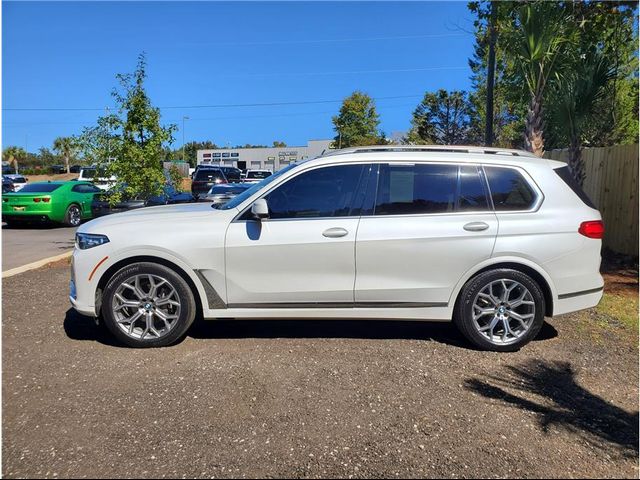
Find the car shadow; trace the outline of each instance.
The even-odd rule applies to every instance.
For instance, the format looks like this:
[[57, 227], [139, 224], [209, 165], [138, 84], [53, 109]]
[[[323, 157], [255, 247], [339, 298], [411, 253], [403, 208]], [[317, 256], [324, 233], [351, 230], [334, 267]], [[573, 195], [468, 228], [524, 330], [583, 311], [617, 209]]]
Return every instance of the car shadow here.
[[[469, 390], [490, 399], [494, 399], [524, 411], [537, 413], [539, 424], [545, 433], [554, 425], [565, 428], [603, 446], [611, 445], [621, 447], [623, 454], [636, 457], [638, 453], [638, 412], [630, 413], [610, 403], [585, 389], [576, 382], [575, 373], [570, 363], [539, 360], [531, 360], [519, 366], [506, 366], [504, 374], [499, 376], [490, 376], [486, 381], [475, 378], [465, 380], [465, 387]], [[532, 394], [540, 398], [540, 402], [531, 398]]]
[[[345, 319], [325, 320], [277, 320], [273, 319], [245, 320], [226, 319], [206, 320], [198, 318], [186, 335], [196, 339], [231, 339], [254, 338], [272, 339], [277, 338], [327, 338], [428, 340], [468, 349], [474, 349], [473, 345], [466, 341], [451, 322], [396, 321], [386, 320], [349, 320]], [[122, 346], [108, 331], [104, 326], [96, 325], [93, 319], [82, 315], [71, 308], [65, 314], [64, 329], [67, 336], [74, 340], [93, 341], [112, 346]], [[545, 322], [544, 326], [535, 341], [547, 340], [557, 336], [557, 332], [553, 326]]]

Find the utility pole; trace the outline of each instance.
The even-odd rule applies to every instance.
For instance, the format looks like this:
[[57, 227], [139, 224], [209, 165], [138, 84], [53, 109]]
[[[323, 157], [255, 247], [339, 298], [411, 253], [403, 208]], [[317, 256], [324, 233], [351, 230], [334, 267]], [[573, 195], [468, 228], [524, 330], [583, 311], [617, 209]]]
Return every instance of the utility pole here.
[[185, 120], [187, 120], [190, 118], [187, 116], [183, 116], [182, 128], [183, 140], [182, 153], [182, 157], [183, 163], [185, 160]]
[[485, 146], [492, 146], [493, 140], [494, 97], [495, 73], [495, 47], [497, 34], [496, 30], [497, 12], [497, 1], [493, 0], [491, 3], [490, 17], [488, 26], [489, 36], [489, 47], [487, 67], [486, 103], [485, 124]]

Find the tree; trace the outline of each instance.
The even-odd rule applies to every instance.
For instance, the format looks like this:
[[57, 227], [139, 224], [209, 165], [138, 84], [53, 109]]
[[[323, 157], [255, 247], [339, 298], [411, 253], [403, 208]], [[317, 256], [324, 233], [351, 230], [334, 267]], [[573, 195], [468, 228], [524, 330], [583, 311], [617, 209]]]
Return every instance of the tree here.
[[471, 119], [473, 114], [473, 106], [469, 99], [467, 92], [459, 91], [448, 92], [442, 89], [434, 93], [427, 92], [422, 101], [413, 112], [412, 127], [406, 139], [411, 143], [420, 143], [454, 145], [478, 143], [479, 139], [478, 132], [473, 132]]
[[513, 40], [512, 49], [519, 76], [527, 88], [530, 96], [529, 106], [525, 120], [525, 147], [539, 157], [544, 154], [544, 118], [543, 105], [548, 81], [559, 69], [564, 48], [569, 40], [569, 34], [566, 26], [572, 21], [562, 10], [558, 10], [552, 2], [538, 2], [524, 5], [518, 9], [517, 28]]
[[65, 163], [66, 169], [66, 173], [70, 173], [70, 158], [75, 157], [78, 147], [77, 141], [71, 137], [59, 137], [54, 140], [53, 144], [53, 148], [56, 153], [63, 158]]
[[23, 148], [16, 146], [7, 146], [2, 152], [2, 160], [9, 163], [9, 165], [12, 165], [17, 172], [19, 165], [20, 164], [27, 159], [27, 152]]
[[605, 97], [608, 84], [615, 76], [615, 70], [611, 60], [601, 52], [593, 52], [582, 57], [582, 62], [578, 64], [568, 73], [559, 80], [556, 87], [556, 103], [555, 113], [557, 117], [557, 124], [563, 126], [569, 139], [569, 166], [575, 179], [582, 185], [584, 178], [584, 167], [581, 156], [582, 136], [585, 124], [592, 118], [598, 101]]
[[144, 86], [147, 76], [145, 54], [140, 54], [136, 69], [132, 74], [116, 74], [120, 89], [113, 90], [112, 95], [117, 105], [117, 113], [98, 118], [97, 126], [86, 129], [83, 133], [81, 143], [85, 156], [92, 159], [109, 174], [117, 177], [115, 194], [110, 196], [110, 201], [115, 202], [119, 201], [123, 194], [149, 196], [161, 194], [165, 180], [162, 164], [166, 145], [173, 143], [173, 134], [176, 130], [176, 125], [161, 126], [160, 121], [160, 110], [152, 106]]
[[287, 144], [285, 142], [279, 141], [274, 141], [273, 143], [273, 147], [276, 148], [282, 148], [287, 147]]
[[373, 145], [386, 143], [383, 133], [378, 130], [380, 122], [373, 99], [368, 94], [357, 91], [344, 100], [338, 115], [332, 118], [334, 129], [337, 134], [334, 138], [333, 146], [339, 148], [357, 146]]

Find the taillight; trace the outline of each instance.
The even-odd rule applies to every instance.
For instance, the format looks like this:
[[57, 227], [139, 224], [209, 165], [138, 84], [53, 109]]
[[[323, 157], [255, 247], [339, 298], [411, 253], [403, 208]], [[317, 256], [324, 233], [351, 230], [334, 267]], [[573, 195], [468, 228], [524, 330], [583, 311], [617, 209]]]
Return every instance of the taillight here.
[[41, 201], [41, 198], [33, 198], [33, 202], [38, 203]]
[[42, 201], [45, 203], [49, 203], [51, 199], [48, 197], [44, 197], [46, 198], [42, 198]]
[[602, 239], [604, 234], [604, 223], [600, 220], [595, 221], [591, 221], [581, 222], [578, 232], [583, 235], [589, 238], [596, 239]]

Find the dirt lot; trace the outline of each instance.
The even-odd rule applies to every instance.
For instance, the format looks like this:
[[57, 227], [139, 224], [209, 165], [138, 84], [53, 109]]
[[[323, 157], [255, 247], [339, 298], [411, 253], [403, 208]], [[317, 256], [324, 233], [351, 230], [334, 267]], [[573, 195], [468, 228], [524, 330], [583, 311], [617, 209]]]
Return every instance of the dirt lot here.
[[[596, 310], [549, 320], [538, 339], [515, 355], [473, 351], [449, 324], [334, 321], [221, 321], [196, 324], [185, 341], [170, 349], [138, 350], [120, 348], [89, 321], [69, 310], [67, 299], [68, 266], [59, 265], [6, 279], [3, 283], [3, 476], [8, 477], [420, 477], [638, 477], [638, 364], [637, 331], [617, 314]], [[637, 322], [637, 280], [623, 272], [608, 292], [614, 305]]]

